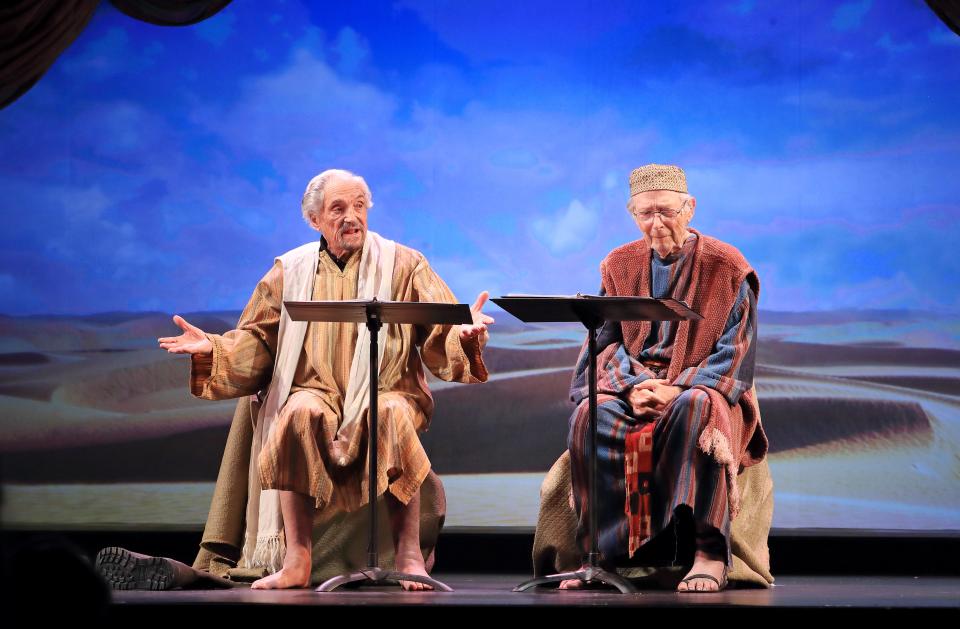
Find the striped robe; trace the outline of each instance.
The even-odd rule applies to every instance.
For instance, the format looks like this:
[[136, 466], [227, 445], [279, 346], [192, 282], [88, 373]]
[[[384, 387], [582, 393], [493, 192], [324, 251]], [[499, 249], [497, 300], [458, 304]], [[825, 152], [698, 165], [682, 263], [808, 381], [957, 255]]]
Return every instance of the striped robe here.
[[[689, 508], [695, 522], [712, 526], [727, 537], [730, 529], [727, 480], [723, 467], [698, 448], [698, 439], [709, 413], [710, 398], [703, 388], [717, 390], [732, 407], [753, 384], [757, 313], [757, 298], [748, 281], [743, 280], [722, 334], [705, 361], [682, 371], [672, 383], [685, 389], [657, 418], [653, 434], [653, 459], [651, 540], [670, 527], [678, 508]], [[604, 559], [615, 562], [628, 556], [628, 522], [624, 509], [626, 490], [624, 467], [624, 443], [628, 432], [646, 421], [634, 418], [627, 397], [632, 386], [649, 378], [666, 378], [677, 329], [676, 322], [653, 322], [638, 356], [630, 356], [624, 344], [620, 323], [608, 322], [598, 333], [598, 460], [597, 495], [599, 548]], [[585, 345], [575, 368], [570, 394], [577, 407], [571, 417], [568, 440], [574, 501], [578, 516], [578, 542], [584, 551], [589, 547], [588, 530], [587, 490], [590, 444], [587, 371], [588, 359]], [[688, 293], [691, 274], [691, 260], [697, 237], [693, 232], [678, 253], [665, 259], [651, 255], [650, 294], [658, 298], [671, 297], [681, 298]], [[676, 544], [670, 546], [676, 562]]]
[[[309, 322], [289, 398], [283, 405], [258, 461], [262, 488], [291, 491], [313, 497], [317, 509], [355, 510], [367, 502], [367, 428], [354, 432], [354, 443], [336, 440], [357, 336], [357, 323]], [[488, 376], [481, 354], [484, 338], [461, 343], [458, 325], [419, 326], [390, 324], [388, 328], [380, 374], [377, 494], [388, 491], [405, 504], [416, 494], [431, 465], [416, 433], [427, 430], [434, 407], [421, 365], [443, 380], [467, 383], [485, 382]], [[256, 394], [268, 385], [275, 359], [283, 288], [283, 268], [279, 260], [260, 280], [235, 329], [222, 335], [208, 334], [215, 348], [211, 356], [193, 356], [190, 387], [193, 394], [204, 399], [218, 400]], [[392, 300], [457, 303], [454, 295], [419, 252], [397, 244]], [[344, 300], [356, 298], [360, 253], [351, 255], [342, 269], [322, 250], [316, 272], [313, 300]], [[335, 463], [346, 452], [351, 463], [343, 467]]]

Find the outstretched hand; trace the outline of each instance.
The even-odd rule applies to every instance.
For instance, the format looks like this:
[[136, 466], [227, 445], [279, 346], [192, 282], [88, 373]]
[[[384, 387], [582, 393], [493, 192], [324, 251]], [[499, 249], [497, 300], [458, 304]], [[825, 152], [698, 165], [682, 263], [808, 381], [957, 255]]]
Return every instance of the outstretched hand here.
[[494, 323], [494, 319], [481, 311], [489, 296], [488, 291], [481, 291], [471, 309], [470, 308], [473, 321], [471, 325], [460, 325], [460, 339], [462, 342], [482, 336], [487, 330], [487, 326]]
[[656, 417], [684, 390], [680, 387], [670, 385], [667, 379], [647, 379], [633, 386], [628, 395], [628, 401], [632, 407], [633, 413], [637, 418], [652, 419]]
[[178, 315], [173, 316], [174, 323], [184, 331], [181, 335], [174, 337], [163, 337], [158, 339], [159, 346], [170, 353], [179, 354], [210, 354], [213, 350], [213, 345], [202, 330], [194, 326]]

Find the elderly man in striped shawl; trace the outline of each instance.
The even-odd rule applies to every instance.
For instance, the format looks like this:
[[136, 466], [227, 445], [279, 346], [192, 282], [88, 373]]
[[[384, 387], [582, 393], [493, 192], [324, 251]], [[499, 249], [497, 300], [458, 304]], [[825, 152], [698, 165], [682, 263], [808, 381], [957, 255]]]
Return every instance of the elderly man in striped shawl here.
[[[253, 589], [271, 589], [309, 586], [311, 571], [311, 526], [317, 510], [355, 511], [367, 501], [366, 425], [369, 373], [369, 332], [364, 324], [290, 321], [282, 301], [372, 299], [455, 303], [455, 297], [420, 253], [367, 230], [367, 212], [374, 202], [365, 180], [345, 170], [327, 170], [310, 181], [302, 200], [302, 216], [323, 237], [280, 256], [258, 284], [235, 329], [221, 335], [205, 333], [178, 316], [173, 320], [184, 332], [179, 336], [158, 339], [162, 349], [191, 355], [191, 392], [200, 398], [216, 400], [261, 393], [261, 403], [252, 442], [245, 536], [240, 565], [274, 573], [253, 583]], [[492, 319], [480, 311], [488, 295], [484, 291], [473, 306], [473, 325], [387, 325], [380, 331], [380, 377], [377, 493], [386, 495], [395, 545], [397, 571], [426, 575], [419, 534], [420, 487], [431, 467], [417, 434], [427, 428], [434, 407], [421, 364], [441, 379], [466, 383], [485, 382], [488, 376], [481, 354]], [[419, 583], [402, 582], [404, 589], [430, 588]]]
[[[767, 447], [753, 388], [759, 286], [757, 275], [736, 248], [689, 228], [697, 200], [688, 194], [685, 175], [679, 167], [651, 164], [632, 171], [628, 209], [644, 237], [613, 250], [601, 263], [602, 294], [625, 296], [673, 297], [685, 301], [705, 318], [698, 322], [608, 322], [598, 334], [598, 386], [598, 521], [600, 552], [605, 561], [613, 563], [649, 546], [668, 546], [675, 562], [678, 530], [696, 537], [692, 567], [678, 586], [679, 591], [716, 591], [725, 588], [730, 557], [729, 530], [741, 504], [737, 483], [738, 470], [762, 461]], [[577, 540], [583, 550], [588, 546], [587, 486], [590, 445], [587, 374], [587, 357], [584, 350], [579, 359], [571, 389], [572, 400], [578, 405], [570, 420], [569, 445], [574, 502], [578, 517]], [[648, 544], [663, 532], [673, 529], [669, 544]], [[561, 588], [579, 587], [580, 581], [563, 581]]]

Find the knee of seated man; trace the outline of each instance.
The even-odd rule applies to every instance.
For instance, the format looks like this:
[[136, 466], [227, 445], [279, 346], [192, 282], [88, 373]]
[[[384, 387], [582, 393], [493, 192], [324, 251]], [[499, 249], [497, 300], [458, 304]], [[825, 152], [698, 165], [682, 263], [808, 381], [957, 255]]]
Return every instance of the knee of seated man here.
[[301, 397], [290, 408], [286, 415], [287, 428], [295, 431], [299, 433], [304, 433], [312, 431], [316, 422], [323, 416], [324, 409], [315, 404], [312, 404], [306, 401]]
[[672, 439], [679, 435], [685, 435], [689, 432], [698, 435], [710, 413], [710, 395], [700, 389], [687, 389], [682, 392], [672, 403], [659, 419], [654, 430], [654, 442]]
[[685, 413], [695, 408], [700, 408], [705, 412], [709, 412], [711, 402], [709, 394], [702, 390], [697, 388], [686, 389], [673, 401], [672, 406], [674, 412], [680, 412]]
[[[604, 395], [598, 400], [597, 409], [597, 415], [598, 423], [602, 424], [608, 422], [621, 420], [629, 411], [628, 405], [622, 399]], [[586, 399], [579, 403], [571, 419], [571, 428], [582, 425], [585, 429], [589, 424], [589, 399]]]
[[422, 414], [413, 402], [401, 394], [393, 393], [384, 393], [379, 396], [378, 404], [379, 416], [379, 422], [389, 422], [399, 429], [404, 425], [408, 425], [415, 430], [419, 430], [419, 425]]

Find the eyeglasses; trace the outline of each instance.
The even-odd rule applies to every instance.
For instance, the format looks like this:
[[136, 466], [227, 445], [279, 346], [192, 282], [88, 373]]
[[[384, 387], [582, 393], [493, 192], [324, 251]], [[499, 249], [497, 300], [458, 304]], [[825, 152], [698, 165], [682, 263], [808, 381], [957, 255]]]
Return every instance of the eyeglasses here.
[[684, 209], [687, 203], [686, 199], [678, 209], [662, 208], [655, 210], [646, 210], [638, 212], [632, 212], [632, 214], [640, 220], [645, 222], [653, 220], [655, 215], [660, 215], [662, 220], [671, 220], [676, 218]]

